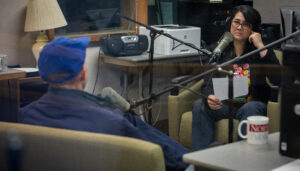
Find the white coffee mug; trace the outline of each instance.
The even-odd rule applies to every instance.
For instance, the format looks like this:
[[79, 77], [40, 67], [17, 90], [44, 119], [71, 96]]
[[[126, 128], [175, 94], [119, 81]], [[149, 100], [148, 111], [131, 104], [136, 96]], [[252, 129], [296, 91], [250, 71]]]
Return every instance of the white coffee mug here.
[[[247, 117], [247, 120], [242, 120], [244, 121], [240, 122], [238, 128], [238, 132], [239, 136], [243, 138], [247, 138], [247, 142], [250, 144], [267, 144], [268, 140], [269, 126], [269, 118], [265, 116], [251, 116]], [[247, 125], [247, 134], [245, 135], [242, 134], [241, 129], [242, 125], [246, 123]]]
[[5, 54], [0, 54], [0, 72], [3, 71], [3, 72], [7, 71], [8, 66], [8, 62], [7, 55]]

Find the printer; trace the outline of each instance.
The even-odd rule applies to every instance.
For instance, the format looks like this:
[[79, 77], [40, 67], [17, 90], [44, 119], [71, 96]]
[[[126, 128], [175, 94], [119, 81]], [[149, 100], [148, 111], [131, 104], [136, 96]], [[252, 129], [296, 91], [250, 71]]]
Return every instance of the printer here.
[[[156, 25], [150, 26], [155, 29], [160, 30], [174, 37], [187, 43], [193, 44], [194, 45], [198, 48], [200, 48], [201, 36], [201, 31], [200, 27], [186, 26], [175, 25], [171, 24], [172, 25]], [[198, 51], [192, 48], [182, 44], [179, 42], [167, 37], [166, 36], [157, 34], [155, 39], [154, 42], [154, 55], [175, 55], [192, 54], [196, 54], [199, 52]], [[150, 30], [146, 29], [145, 27], [141, 26], [139, 29], [139, 34], [146, 35], [148, 38], [149, 44], [150, 46]], [[149, 45], [148, 50], [149, 52], [150, 47]]]

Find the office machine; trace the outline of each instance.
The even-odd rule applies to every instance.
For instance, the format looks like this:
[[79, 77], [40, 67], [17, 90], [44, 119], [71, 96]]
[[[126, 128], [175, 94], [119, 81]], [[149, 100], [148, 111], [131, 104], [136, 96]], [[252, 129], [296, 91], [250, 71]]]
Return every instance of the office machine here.
[[[201, 36], [201, 31], [200, 27], [187, 26], [171, 25], [154, 25], [153, 28], [159, 30], [163, 30], [164, 33], [166, 33], [183, 41], [194, 45], [198, 48], [200, 48]], [[154, 58], [156, 54], [157, 55], [171, 55], [190, 54], [198, 54], [197, 50], [191, 48], [176, 41], [162, 35], [157, 35], [154, 42]], [[150, 45], [150, 31], [144, 27], [140, 27], [139, 33], [142, 35], [147, 35], [148, 39]], [[149, 51], [150, 46], [147, 50]]]

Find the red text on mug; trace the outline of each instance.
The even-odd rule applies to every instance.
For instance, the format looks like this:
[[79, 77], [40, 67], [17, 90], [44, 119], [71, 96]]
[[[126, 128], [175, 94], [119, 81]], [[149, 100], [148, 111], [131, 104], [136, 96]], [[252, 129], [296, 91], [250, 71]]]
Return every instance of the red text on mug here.
[[258, 125], [254, 124], [250, 124], [249, 127], [249, 131], [252, 132], [265, 132], [269, 130], [269, 125], [267, 124]]

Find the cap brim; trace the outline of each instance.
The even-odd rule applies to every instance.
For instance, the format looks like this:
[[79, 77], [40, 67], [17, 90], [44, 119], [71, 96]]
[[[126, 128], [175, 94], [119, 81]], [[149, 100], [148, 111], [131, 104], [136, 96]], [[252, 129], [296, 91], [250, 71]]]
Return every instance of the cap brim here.
[[90, 37], [80, 37], [75, 39], [83, 43], [84, 46], [87, 47], [90, 41]]

